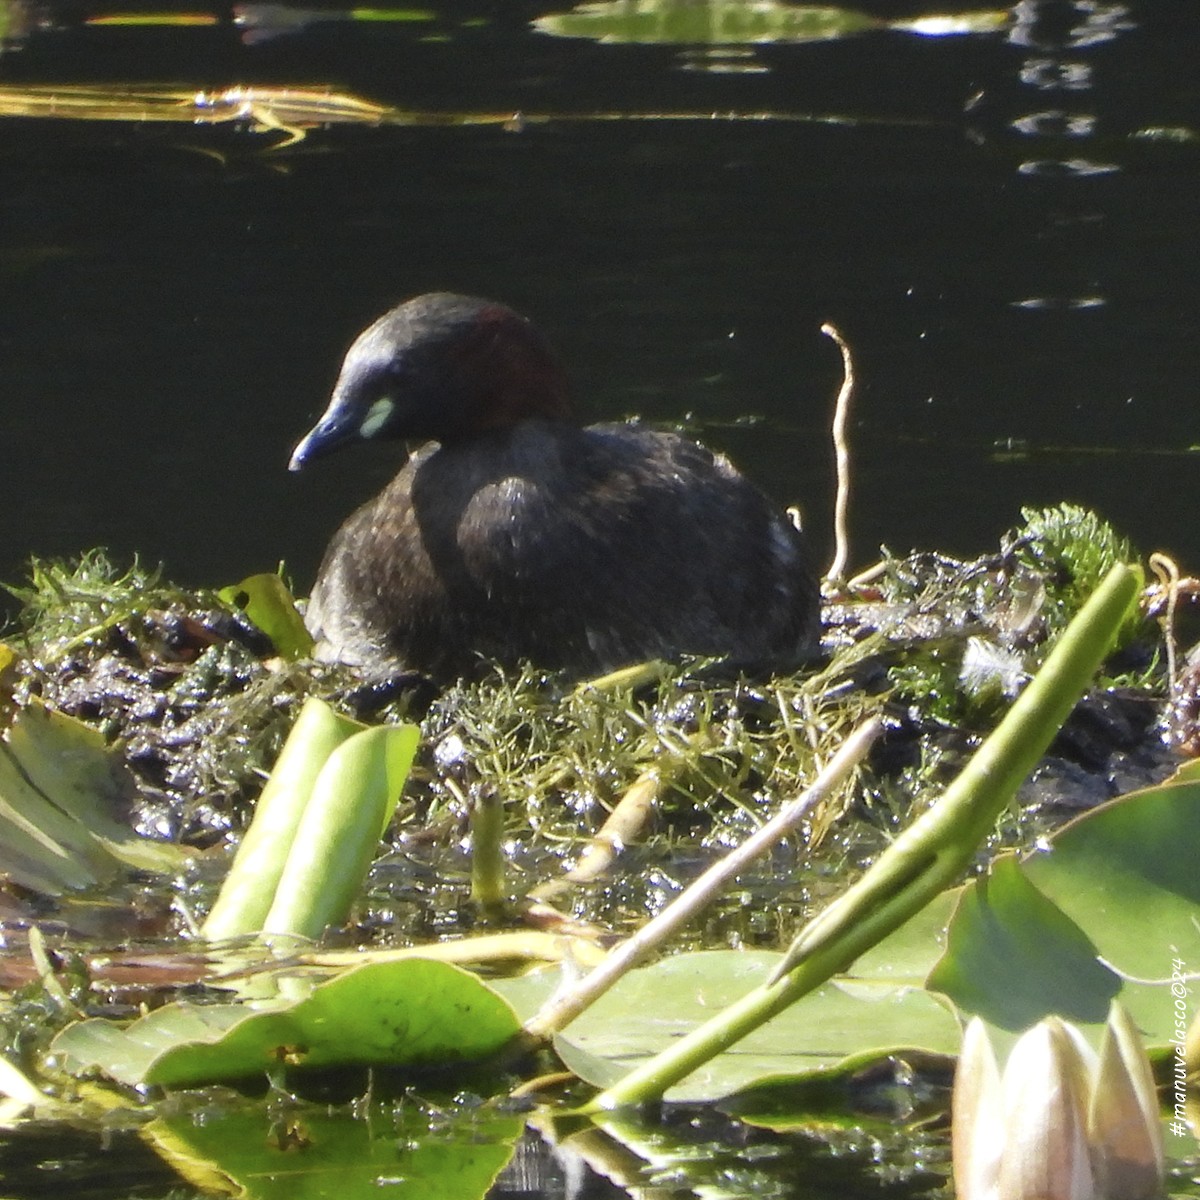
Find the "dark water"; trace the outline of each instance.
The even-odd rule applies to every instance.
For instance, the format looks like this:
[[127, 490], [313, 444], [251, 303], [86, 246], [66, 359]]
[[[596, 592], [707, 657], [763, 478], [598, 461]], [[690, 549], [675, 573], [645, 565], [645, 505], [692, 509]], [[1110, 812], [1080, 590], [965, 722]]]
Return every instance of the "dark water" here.
[[[203, 88], [320, 84], [406, 110], [560, 115], [513, 132], [494, 125], [330, 126], [276, 151], [284, 135], [235, 126], [0, 118], [0, 580], [18, 576], [28, 555], [68, 555], [97, 544], [158, 561], [185, 583], [221, 584], [287, 560], [304, 590], [335, 523], [390, 476], [396, 456], [377, 446], [288, 475], [288, 451], [322, 407], [345, 345], [396, 299], [435, 287], [494, 295], [534, 316], [560, 348], [588, 411], [688, 423], [786, 502], [801, 501], [821, 545], [830, 507], [829, 408], [839, 380], [839, 355], [818, 327], [831, 319], [854, 344], [859, 380], [853, 521], [858, 564], [870, 562], [881, 543], [979, 554], [1029, 505], [1071, 500], [1097, 507], [1144, 549], [1166, 548], [1200, 571], [1200, 538], [1191, 491], [1200, 436], [1200, 5], [1178, 0], [1123, 4], [1023, 1], [994, 32], [931, 39], [882, 27], [839, 39], [742, 47], [742, 58], [661, 44], [606, 44], [530, 31], [552, 2], [441, 0], [429, 21], [373, 23], [330, 20], [246, 45], [228, 10], [185, 7], [216, 22], [202, 27], [86, 25], [103, 7], [0, 3], [9, 38], [0, 54], [0, 85], [115, 83]], [[774, 113], [758, 122], [571, 119], [588, 113], [713, 113]], [[863, 3], [879, 19], [899, 15], [895, 5]]]
[[1026, 505], [1069, 499], [1098, 507], [1144, 549], [1169, 548], [1200, 569], [1200, 533], [1193, 516], [1200, 311], [1200, 7], [1188, 4], [1019, 3], [996, 32], [932, 38], [882, 28], [834, 40], [741, 47], [737, 58], [661, 44], [609, 44], [530, 31], [550, 4], [440, 3], [428, 21], [373, 23], [328, 20], [248, 45], [226, 11], [187, 6], [217, 22], [207, 27], [84, 25], [104, 9], [7, 5], [10, 39], [0, 57], [0, 84], [154, 83], [196, 88], [318, 84], [404, 109], [552, 114], [734, 111], [838, 117], [841, 121], [532, 121], [519, 133], [492, 126], [326, 127], [274, 152], [284, 135], [235, 126], [0, 118], [0, 578], [13, 579], [28, 555], [65, 555], [95, 544], [165, 563], [184, 582], [219, 584], [286, 559], [304, 589], [335, 522], [391, 474], [395, 452], [373, 447], [289, 476], [288, 449], [322, 406], [346, 343], [395, 299], [436, 287], [505, 298], [543, 324], [572, 368], [582, 405], [594, 413], [686, 422], [732, 455], [783, 502], [802, 501], [819, 544], [826, 541], [832, 470], [825, 431], [840, 359], [818, 326], [832, 319], [853, 343], [860, 381], [856, 424], [855, 559], [869, 563], [880, 544], [981, 553]]

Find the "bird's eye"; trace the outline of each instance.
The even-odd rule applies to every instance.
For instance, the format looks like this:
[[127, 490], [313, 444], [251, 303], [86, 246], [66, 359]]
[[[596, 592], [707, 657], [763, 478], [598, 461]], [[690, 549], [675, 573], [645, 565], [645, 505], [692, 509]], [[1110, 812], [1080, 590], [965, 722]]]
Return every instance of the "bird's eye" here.
[[391, 416], [395, 406], [390, 396], [383, 396], [373, 402], [368, 409], [359, 426], [359, 433], [364, 438], [370, 438], [376, 435], [388, 421]]

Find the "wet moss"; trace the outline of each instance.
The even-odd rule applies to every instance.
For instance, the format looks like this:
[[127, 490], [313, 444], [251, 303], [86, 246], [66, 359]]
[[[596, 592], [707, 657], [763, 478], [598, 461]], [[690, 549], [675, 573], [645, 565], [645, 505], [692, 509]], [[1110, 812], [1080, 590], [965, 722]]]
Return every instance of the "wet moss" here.
[[28, 585], [10, 589], [23, 605], [15, 627], [5, 639], [19, 654], [11, 695], [13, 704], [28, 703], [33, 697], [95, 726], [120, 747], [137, 781], [140, 798], [135, 826], [146, 835], [203, 843], [214, 840], [240, 821], [241, 812], [256, 793], [285, 735], [294, 706], [320, 681], [312, 673], [272, 658], [270, 641], [213, 592], [183, 590], [138, 565], [118, 569], [102, 551], [91, 551], [75, 563], [33, 562]]

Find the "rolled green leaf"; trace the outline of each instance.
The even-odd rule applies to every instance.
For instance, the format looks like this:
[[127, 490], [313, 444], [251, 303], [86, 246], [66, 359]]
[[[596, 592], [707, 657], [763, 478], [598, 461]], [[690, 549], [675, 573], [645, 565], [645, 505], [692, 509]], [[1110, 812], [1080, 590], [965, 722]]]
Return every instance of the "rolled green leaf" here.
[[260, 932], [271, 906], [298, 828], [319, 773], [333, 751], [364, 726], [335, 712], [328, 704], [312, 696], [304, 704], [258, 800], [253, 820], [246, 832], [219, 895], [202, 929], [203, 936], [212, 941]]
[[218, 593], [222, 600], [244, 610], [250, 621], [271, 639], [278, 655], [289, 660], [304, 657], [312, 653], [313, 642], [288, 587], [277, 573], [263, 573], [248, 577], [237, 584], [223, 589]]
[[328, 926], [342, 923], [355, 900], [411, 767], [419, 734], [415, 725], [373, 727], [353, 735], [329, 755], [317, 778], [291, 846], [271, 907], [262, 925], [263, 933], [318, 938]]
[[486, 912], [500, 910], [505, 900], [505, 864], [503, 840], [504, 828], [504, 805], [501, 797], [489, 789], [476, 796], [471, 815], [472, 842], [471, 847], [471, 895], [473, 902]]

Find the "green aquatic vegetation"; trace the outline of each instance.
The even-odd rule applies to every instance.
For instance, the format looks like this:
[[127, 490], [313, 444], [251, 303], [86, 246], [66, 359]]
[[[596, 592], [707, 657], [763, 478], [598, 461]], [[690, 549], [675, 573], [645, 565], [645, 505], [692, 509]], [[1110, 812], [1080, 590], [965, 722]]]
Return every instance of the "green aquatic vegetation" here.
[[[93, 550], [71, 563], [33, 561], [28, 584], [8, 588], [22, 604], [17, 620], [4, 637], [15, 660], [6, 671], [7, 689], [18, 707], [34, 698], [94, 725], [111, 742], [120, 742], [141, 793], [138, 827], [161, 836], [218, 837], [240, 819], [238, 808], [252, 800], [276, 755], [296, 706], [312, 691], [327, 685], [324, 672], [275, 658], [275, 644], [251, 622], [234, 601], [246, 592], [246, 581], [223, 598], [214, 591], [182, 589], [136, 563], [126, 568], [115, 566], [102, 550]], [[274, 593], [274, 612], [281, 610], [280, 584], [260, 592]]]
[[250, 622], [269, 637], [276, 652], [283, 658], [292, 659], [311, 656], [313, 640], [306, 627], [281, 572], [273, 573], [260, 573], [246, 578], [236, 585], [221, 589], [218, 595], [221, 600], [235, 609], [243, 611]]
[[[578, 918], [625, 927], [660, 907], [713, 852], [737, 843], [804, 786], [850, 724], [879, 700], [854, 690], [851, 674], [863, 657], [863, 646], [847, 646], [824, 671], [753, 683], [720, 676], [706, 663], [679, 664], [611, 685], [585, 688], [533, 669], [492, 671], [480, 680], [455, 686], [434, 702], [423, 721], [420, 755], [391, 834], [395, 854], [373, 874], [362, 911], [366, 925], [393, 937], [426, 937], [430, 928], [461, 929], [471, 915], [460, 888], [469, 864], [457, 836], [476, 797], [500, 799], [512, 899], [557, 876], [577, 859], [613, 806], [648, 771], [657, 777], [654, 819], [606, 877], [570, 888], [564, 903]], [[136, 826], [146, 832], [208, 843], [241, 826], [304, 698], [323, 695], [345, 712], [356, 681], [346, 673], [304, 662], [269, 660], [238, 636], [164, 638], [164, 613], [186, 628], [207, 613], [232, 614], [212, 593], [187, 593], [135, 568], [126, 573], [95, 553], [76, 564], [37, 564], [16, 643], [26, 649], [20, 663], [19, 703], [36, 696], [91, 723], [122, 748], [141, 790]], [[809, 886], [785, 896], [786, 883], [765, 870], [747, 892], [718, 907], [694, 936], [700, 941], [773, 942], [787, 913], [809, 904]], [[849, 793], [845, 790], [809, 820], [804, 841], [813, 848], [835, 822]], [[847, 850], [843, 834], [830, 841], [825, 873], [832, 877]], [[413, 698], [408, 694], [375, 719], [408, 717]], [[190, 892], [187, 901], [202, 917], [208, 902]], [[768, 920], [759, 901], [769, 891]]]
[[164, 581], [161, 569], [146, 569], [136, 560], [124, 570], [112, 563], [104, 549], [92, 549], [72, 562], [31, 559], [27, 585], [5, 584], [5, 588], [22, 605], [15, 624], [15, 641], [48, 657], [66, 653], [108, 632], [124, 621], [140, 619], [147, 610], [166, 609], [196, 597]]
[[[1120, 997], [1163, 1059], [1175, 1026], [1170, 957], [1162, 968], [1163, 944], [1145, 934], [1148, 921], [1175, 944], [1192, 932], [1200, 892], [1190, 850], [1200, 823], [1194, 770], [1165, 784], [1096, 809], [1053, 837], [1053, 853], [1000, 856], [990, 876], [937, 894], [925, 908], [824, 985], [754, 1031], [737, 1053], [714, 1059], [671, 1098], [708, 1102], [740, 1091], [742, 1112], [764, 1111], [769, 1094], [793, 1085], [847, 1077], [890, 1056], [952, 1056], [958, 1047], [960, 1015], [981, 1014], [994, 1028], [1015, 1032], [1054, 1010], [1099, 1034], [1110, 999]], [[341, 1061], [436, 1063], [445, 1055], [458, 1060], [467, 1043], [456, 1033], [459, 1012], [468, 1007], [481, 1015], [469, 1051], [488, 1061], [562, 982], [559, 969], [491, 981], [431, 959], [346, 955], [341, 974], [300, 974], [294, 961], [286, 965], [296, 982], [289, 993], [250, 1006], [173, 1004], [121, 1030], [95, 1019], [74, 1025], [55, 1044], [76, 1071], [93, 1065], [129, 1084], [260, 1076], [275, 1047], [287, 1047], [289, 1067]], [[600, 1087], [668, 1048], [724, 1007], [767, 981], [783, 960], [775, 951], [710, 951], [672, 955], [630, 973], [555, 1039], [555, 1049], [579, 1076]]]
[[[1114, 565], [1134, 561], [1131, 545], [1097, 514], [1078, 505], [1066, 503], [1047, 509], [1022, 508], [1024, 524], [1006, 538], [1006, 545], [1018, 562], [1026, 564], [1042, 581], [1046, 593], [1040, 612], [1048, 632], [1052, 634], [1061, 630]], [[1118, 647], [1126, 644], [1138, 631], [1141, 616], [1133, 611], [1118, 633]]]
[[520, 1026], [510, 1005], [471, 973], [446, 963], [414, 958], [357, 965], [328, 979], [293, 976], [277, 998], [254, 1004], [195, 1004], [185, 1000], [156, 1009], [118, 1032], [110, 1022], [98, 1017], [73, 1024], [56, 1038], [52, 1051], [64, 1057], [66, 1070], [78, 1074], [98, 1066], [122, 1083], [179, 1087], [256, 1076], [272, 1065], [317, 1069], [350, 1065], [435, 1068], [468, 1063], [493, 1056], [516, 1036]]
[[341, 718], [327, 705], [312, 697], [305, 703], [256, 806], [256, 811], [202, 934], [212, 940], [256, 933], [318, 939], [330, 927], [341, 927], [361, 892], [363, 882], [402, 791], [417, 744], [419, 730], [412, 724], [364, 727]]
[[[825, 668], [767, 681], [730, 680], [709, 663], [680, 664], [589, 688], [532, 670], [496, 672], [438, 698], [425, 717], [420, 779], [409, 788], [390, 857], [403, 875], [449, 880], [462, 845], [454, 830], [473, 798], [500, 798], [509, 824], [505, 852], [521, 859], [518, 893], [573, 861], [602, 818], [625, 793], [655, 780], [652, 828], [585, 900], [559, 906], [617, 933], [671, 897], [663, 876], [684, 882], [692, 865], [742, 838], [804, 786], [862, 714], [882, 710], [921, 733], [913, 766], [874, 764], [889, 782], [886, 799], [858, 799], [816, 855], [809, 852], [846, 803], [845, 791], [809, 819], [801, 848], [783, 847], [763, 870], [776, 893], [742, 877], [745, 908], [781, 917], [780, 894], [801, 907], [843, 896], [803, 933], [786, 961], [770, 951], [787, 942], [790, 918], [761, 927], [741, 952], [715, 951], [722, 933], [670, 935], [675, 954], [623, 977], [607, 997], [564, 1027], [552, 1044], [561, 1061], [615, 1104], [630, 1098], [623, 1077], [685, 1044], [719, 1008], [789, 986], [780, 962], [815, 983], [821, 970], [880, 935], [933, 887], [971, 868], [966, 836], [986, 833], [981, 820], [955, 832], [926, 802], [930, 782], [954, 759], [940, 741], [961, 732], [890, 704], [882, 671], [916, 653], [976, 635], [976, 616], [958, 592], [959, 625], [917, 612], [928, 638], [895, 636], [905, 614], [894, 604], [887, 633], [857, 615], [831, 619], [831, 641], [843, 641]], [[1141, 945], [1148, 913], [1168, 921], [1171, 938], [1190, 927], [1197, 897], [1184, 826], [1196, 810], [1190, 789], [1175, 785], [1153, 800], [1158, 812], [1111, 805], [1083, 837], [1067, 835], [1029, 866], [1002, 865], [987, 883], [936, 895], [914, 918], [740, 1046], [679, 1081], [667, 1097], [709, 1101], [735, 1093], [743, 1105], [778, 1108], [786, 1087], [841, 1079], [886, 1060], [955, 1052], [959, 1013], [992, 1004], [991, 1019], [1008, 1020], [1008, 981], [988, 982], [1015, 936], [1037, 962], [1047, 928], [1067, 950], [1089, 938], [1122, 970], [1125, 990], [1157, 1020], [1166, 990], [1153, 984], [1154, 963], [1121, 959], [1127, 944]], [[73, 1025], [53, 1046], [67, 1066], [144, 1087], [149, 1080], [171, 1088], [217, 1079], [272, 1080], [277, 1098], [302, 1080], [302, 1067], [387, 1063], [406, 1074], [440, 1066], [458, 1082], [471, 1067], [488, 1095], [512, 1085], [507, 1071], [536, 1072], [552, 1066], [548, 1050], [537, 1060], [493, 1057], [504, 1047], [529, 1045], [520, 1023], [564, 983], [562, 967], [521, 978], [494, 978], [505, 969], [493, 956], [487, 976], [430, 961], [428, 943], [464, 928], [426, 915], [424, 930], [390, 919], [398, 903], [375, 891], [367, 902], [391, 945], [420, 939], [421, 950], [301, 954], [264, 965], [279, 994], [264, 997], [224, 946], [206, 948], [210, 966], [234, 969], [210, 981], [254, 997], [250, 1004], [195, 1003], [190, 995], [120, 1029], [84, 985], [92, 1020]], [[194, 703], [191, 716], [256, 699], [254, 689], [276, 680], [268, 707], [284, 727], [292, 722], [299, 698], [322, 690], [346, 704], [349, 677], [304, 663], [267, 662], [232, 640], [191, 653], [161, 680], [172, 706]], [[228, 1126], [201, 1146], [188, 1140], [209, 1118], [165, 1130], [159, 1150], [230, 1178], [286, 1176], [290, 1188], [331, 1159], [332, 1133], [309, 1162], [314, 1127], [290, 1121], [275, 1144], [257, 1124], [235, 1148]], [[112, 659], [116, 643], [144, 649], [161, 622], [134, 615], [78, 642], [63, 658], [80, 671]], [[1070, 962], [1078, 1001], [1087, 1009], [1112, 981], [1087, 956]], [[1027, 737], [1016, 766], [987, 761], [974, 771], [1008, 789], [1038, 750]], [[1084, 682], [1073, 674], [1037, 725], [1036, 740], [1045, 740]], [[39, 1053], [22, 1053], [19, 1026], [7, 1049], [38, 1087], [53, 1082]], [[905, 830], [858, 886], [844, 887], [885, 831]], [[1137, 912], [1106, 913], [1122, 863], [1132, 864], [1119, 898], [1135, 897]], [[1028, 895], [1032, 883], [1083, 932], [1050, 921]], [[24, 1015], [60, 1026], [48, 983]], [[994, 559], [971, 573], [977, 598], [997, 575]], [[601, 898], [619, 892], [627, 911], [610, 920]], [[347, 1143], [345, 1162], [365, 1160], [361, 1142]], [[787, 1103], [788, 1120], [804, 1121], [803, 1099]], [[495, 1168], [487, 1163], [472, 1194], [482, 1195]], [[37, 665], [43, 687], [53, 675], [54, 659]], [[651, 1095], [679, 1076], [657, 1071]], [[436, 949], [469, 950], [474, 939], [459, 938]], [[115, 711], [104, 718], [114, 731], [128, 730]], [[1127, 570], [1120, 585], [1130, 597], [1137, 590]], [[926, 982], [931, 969], [950, 1006]], [[457, 1162], [453, 1195], [465, 1194]], [[573, 943], [566, 960], [588, 960]], [[460, 879], [457, 905], [470, 908]], [[222, 683], [227, 669], [247, 677]]]
[[17, 711], [0, 740], [0, 878], [45, 895], [61, 895], [69, 890], [108, 885], [131, 869], [165, 874], [179, 869], [184, 857], [178, 847], [133, 836], [122, 818], [128, 803], [127, 779], [116, 756], [106, 747], [96, 731], [73, 719], [34, 703]]
[[[434, 703], [422, 726], [429, 752], [418, 788], [418, 808], [424, 821], [485, 793], [505, 800], [509, 833], [531, 839], [540, 855], [567, 861], [628, 789], [647, 771], [659, 772], [659, 819], [652, 836], [663, 853], [682, 838], [699, 839], [707, 846], [729, 845], [742, 838], [785, 800], [799, 793], [815, 773], [817, 763], [874, 701], [860, 693], [827, 700], [825, 695], [855, 657], [851, 651], [820, 673], [803, 673], [760, 683], [714, 677], [710, 663], [666, 667], [654, 682], [639, 688], [573, 686], [532, 670], [493, 673], [481, 681], [458, 685]], [[810, 822], [810, 835], [825, 829], [844, 796]]]
[[851, 965], [858, 957], [907, 923], [959, 878], [1026, 776], [1032, 770], [1104, 658], [1126, 613], [1136, 601], [1139, 580], [1127, 566], [1116, 565], [1052, 649], [1046, 664], [935, 805], [913, 820], [863, 876], [802, 929], [780, 962], [759, 986], [610, 1086], [591, 1105], [595, 1112], [661, 1097], [665, 1091]]
[[898, 696], [912, 705], [928, 720], [944, 722], [948, 727], [958, 724], [965, 716], [964, 698], [959, 683], [962, 660], [962, 644], [947, 638], [941, 643], [917, 649], [890, 669], [890, 679], [896, 688]]
[[[671, 664], [582, 686], [531, 667], [492, 670], [435, 698], [421, 721], [421, 748], [391, 833], [393, 853], [373, 874], [365, 910], [367, 925], [400, 937], [462, 927], [471, 909], [465, 898], [468, 814], [480, 797], [499, 805], [509, 898], [519, 898], [576, 863], [609, 813], [629, 790], [653, 782], [652, 818], [643, 832], [622, 841], [620, 866], [596, 880], [572, 884], [561, 902], [578, 918], [622, 927], [661, 907], [714, 852], [738, 843], [803, 787], [861, 716], [887, 704], [913, 745], [906, 763], [867, 768], [853, 811], [841, 820], [851, 789], [845, 789], [812, 814], [790, 854], [808, 860], [809, 871], [799, 887], [770, 869], [708, 915], [695, 943], [771, 944], [790, 920], [800, 920], [846, 869], [876, 854], [913, 804], [962, 760], [974, 735], [994, 724], [1012, 692], [984, 671], [979, 685], [964, 676], [964, 663], [996, 640], [1033, 667], [1046, 629], [1041, 600], [1051, 586], [1040, 570], [1071, 579], [1097, 569], [1102, 558], [1059, 545], [1074, 520], [1090, 544], [1115, 554], [1123, 544], [1069, 514], [1009, 535], [999, 553], [968, 564], [933, 555], [887, 560], [876, 593], [861, 591], [826, 614], [835, 649], [824, 668], [766, 680], [731, 679], [709, 661]], [[83, 718], [123, 745], [142, 792], [139, 829], [208, 842], [240, 828], [303, 700], [320, 695], [351, 716], [362, 697], [352, 674], [299, 659], [278, 659], [235, 602], [253, 599], [245, 582], [222, 592], [187, 592], [136, 565], [125, 571], [94, 551], [74, 565], [35, 563], [12, 645], [23, 649], [15, 692], [19, 704], [34, 696]], [[258, 596], [271, 602], [271, 623], [299, 650], [291, 598], [274, 575]], [[406, 720], [421, 712], [420, 694], [407, 690], [394, 705], [368, 719]]]
[[[1022, 509], [1023, 524], [1002, 537], [999, 553], [968, 562], [931, 554], [885, 559], [879, 586], [887, 605], [879, 626], [894, 644], [905, 648], [889, 672], [899, 700], [913, 704], [925, 718], [974, 729], [987, 728], [1042, 664], [1048, 644], [1063, 630], [1114, 565], [1137, 561], [1128, 542], [1099, 516], [1074, 504], [1064, 504], [1044, 510]], [[1136, 607], [1124, 619], [1114, 645], [1118, 656], [1148, 629], [1146, 618]], [[1123, 682], [1147, 688], [1156, 674], [1151, 655], [1151, 665], [1131, 675], [1118, 659], [1114, 674], [1099, 676], [1100, 688]]]
[[[1169, 981], [1149, 976], [1142, 919], [1123, 911], [1132, 901], [1164, 919], [1174, 938], [1193, 916], [1197, 891], [1186, 839], [1177, 834], [1197, 813], [1186, 781], [1108, 807], [1059, 836], [1057, 854], [1036, 856], [1022, 872], [1007, 858], [986, 883], [967, 885], [965, 903], [943, 890], [959, 875], [1002, 804], [1037, 757], [1100, 659], [1136, 591], [1134, 574], [1122, 567], [1113, 573], [1057, 645], [1048, 665], [935, 808], [913, 822], [877, 864], [800, 935], [782, 961], [777, 954], [682, 953], [620, 981], [606, 1002], [570, 1023], [554, 1047], [579, 1076], [605, 1087], [632, 1066], [635, 1073], [603, 1094], [596, 1107], [635, 1099], [631, 1080], [653, 1076], [651, 1096], [680, 1078], [679, 1049], [694, 1043], [681, 1066], [697, 1068], [730, 1039], [709, 1040], [700, 1056], [695, 1028], [726, 1004], [740, 1036], [752, 1028], [760, 1049], [718, 1060], [683, 1089], [690, 1099], [712, 1099], [728, 1092], [861, 1067], [906, 1045], [942, 1055], [953, 1051], [959, 1031], [953, 1015], [931, 994], [934, 987], [969, 1012], [995, 1011], [1001, 1023], [1028, 1017], [1030, 988], [1024, 987], [1017, 1016], [1007, 1000], [1020, 989], [979, 986], [1011, 955], [995, 953], [987, 939], [1020, 937], [1022, 951], [1045, 957], [1044, 939], [1051, 934], [1072, 951], [1054, 950], [1053, 960], [1069, 967], [1079, 1003], [1087, 1010], [1098, 992], [1121, 986], [1120, 978], [1099, 960], [1096, 945], [1115, 962], [1132, 947], [1144, 955], [1125, 977], [1129, 1002], [1145, 1000], [1147, 1027], [1160, 1028]], [[463, 1005], [488, 1008], [495, 1018], [476, 1053], [487, 1059], [517, 1034], [517, 1014], [533, 1011], [560, 981], [557, 975], [487, 987], [468, 974], [426, 961], [375, 959], [314, 988], [289, 964], [289, 986], [273, 1003], [248, 1008], [174, 1005], [130, 1026], [122, 1036], [95, 1020], [73, 1027], [54, 1042], [78, 1070], [94, 1064], [125, 1082], [193, 1083], [260, 1073], [265, 1061], [281, 1068], [349, 1061], [415, 1063], [427, 1053], [414, 1031], [429, 1030], [441, 1038], [431, 1062], [462, 1050], [453, 1015]], [[836, 978], [781, 1027], [763, 1022], [809, 987], [829, 979], [832, 959]], [[1060, 892], [1049, 914], [1030, 919], [1030, 883]], [[428, 1019], [399, 1016], [397, 1006], [419, 1003], [414, 989], [391, 978], [429, 975], [419, 1009]], [[1006, 908], [974, 929], [975, 903]], [[846, 976], [849, 961], [872, 947], [871, 957]], [[1095, 895], [1079, 897], [1081, 872]], [[650, 1067], [657, 1050], [673, 1067]], [[1061, 969], [1049, 996], [1063, 997]], [[631, 1024], [628, 1013], [654, 1014]], [[1071, 928], [1069, 911], [1088, 933]], [[516, 1011], [494, 1003], [498, 992]], [[874, 943], [890, 935], [890, 950]], [[337, 1033], [348, 1020], [353, 1034]]]
[[56, 949], [54, 977], [49, 986], [43, 977], [5, 989], [0, 995], [0, 1055], [27, 1075], [36, 1075], [40, 1069], [41, 1058], [58, 1032], [77, 1019], [91, 999], [91, 978], [82, 956], [64, 949]]

